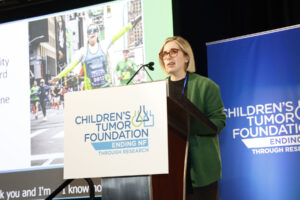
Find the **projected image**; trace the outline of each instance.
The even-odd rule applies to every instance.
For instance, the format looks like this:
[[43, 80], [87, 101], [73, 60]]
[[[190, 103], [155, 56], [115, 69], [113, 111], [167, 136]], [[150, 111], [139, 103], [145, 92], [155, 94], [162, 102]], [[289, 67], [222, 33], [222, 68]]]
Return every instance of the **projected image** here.
[[[144, 50], [144, 42], [142, 18], [142, 9], [141, 0], [132, 0], [130, 1], [121, 1], [103, 5], [96, 6], [86, 9], [50, 17], [29, 22], [29, 52], [30, 74], [30, 95], [31, 127], [31, 166], [46, 166], [59, 165], [63, 164], [63, 147], [64, 129], [63, 124], [64, 94], [70, 92], [102, 88], [122, 85], [126, 85], [127, 83], [137, 70], [139, 65], [144, 64], [145, 59]], [[146, 71], [141, 70], [138, 75], [134, 78], [133, 82], [137, 83], [147, 81]]]

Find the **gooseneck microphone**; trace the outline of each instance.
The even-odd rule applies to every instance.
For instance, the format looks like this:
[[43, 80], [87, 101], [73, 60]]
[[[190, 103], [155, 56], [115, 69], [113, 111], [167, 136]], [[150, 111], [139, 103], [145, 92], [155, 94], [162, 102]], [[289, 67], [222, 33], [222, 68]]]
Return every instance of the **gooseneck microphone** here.
[[126, 84], [127, 86], [131, 81], [142, 68], [144, 68], [144, 69], [150, 78], [152, 82], [153, 81], [150, 75], [145, 68], [146, 66], [149, 70], [153, 71], [154, 69], [153, 64], [154, 66], [154, 62], [149, 62], [149, 63], [141, 65], [140, 67], [130, 79]]
[[142, 66], [150, 68], [148, 69], [152, 71], [154, 70], [153, 64], [154, 66], [154, 62], [150, 62], [147, 64], [142, 65]]

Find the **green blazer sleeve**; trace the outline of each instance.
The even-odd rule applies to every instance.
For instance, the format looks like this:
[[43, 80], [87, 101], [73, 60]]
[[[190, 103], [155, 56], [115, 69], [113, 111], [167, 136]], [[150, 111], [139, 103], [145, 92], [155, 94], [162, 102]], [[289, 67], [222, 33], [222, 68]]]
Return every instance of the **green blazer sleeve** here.
[[[199, 187], [207, 185], [221, 179], [221, 160], [218, 136], [215, 132], [201, 123], [197, 120], [192, 118], [190, 123], [189, 151], [189, 155], [191, 159], [191, 170], [190, 168], [191, 179], [193, 187]], [[217, 134], [224, 128], [226, 116], [223, 111], [224, 107], [222, 101], [219, 87], [212, 80], [194, 73], [190, 73], [189, 76], [187, 88], [188, 89], [187, 94], [188, 99], [217, 127]]]
[[[190, 73], [189, 77], [188, 86], [188, 91], [187, 95], [189, 100], [213, 123], [217, 128], [217, 134], [224, 128], [225, 124], [226, 115], [223, 111], [224, 107], [221, 97], [220, 90], [218, 85], [208, 78], [198, 75], [199, 74]], [[214, 131], [207, 127], [203, 126], [195, 119], [191, 119], [191, 131], [199, 135], [215, 135]]]

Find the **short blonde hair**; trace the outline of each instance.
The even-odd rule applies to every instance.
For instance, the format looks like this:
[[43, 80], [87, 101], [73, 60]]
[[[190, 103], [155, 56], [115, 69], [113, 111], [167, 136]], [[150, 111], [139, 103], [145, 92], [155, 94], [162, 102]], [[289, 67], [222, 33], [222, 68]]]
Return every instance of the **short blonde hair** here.
[[193, 51], [189, 42], [180, 36], [175, 36], [173, 37], [168, 37], [164, 42], [160, 50], [159, 55], [159, 63], [164, 72], [167, 74], [163, 60], [163, 59], [160, 55], [162, 54], [164, 47], [166, 44], [172, 41], [176, 42], [176, 43], [184, 54], [185, 56], [186, 54], [189, 58], [189, 61], [187, 65], [186, 71], [193, 72], [194, 72], [196, 71], [195, 67], [195, 63], [194, 58]]

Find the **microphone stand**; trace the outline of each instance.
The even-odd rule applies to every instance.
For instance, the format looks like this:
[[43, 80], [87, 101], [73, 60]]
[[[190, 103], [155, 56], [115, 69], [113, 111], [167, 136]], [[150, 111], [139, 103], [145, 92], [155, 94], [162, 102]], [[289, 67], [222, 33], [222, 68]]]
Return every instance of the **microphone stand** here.
[[[58, 194], [68, 185], [75, 179], [68, 179], [63, 183], [53, 192], [44, 200], [51, 200]], [[94, 184], [91, 178], [85, 178], [85, 180], [88, 184], [89, 185], [89, 189], [90, 199], [92, 200], [96, 199], [95, 196], [95, 191]]]
[[145, 65], [142, 65], [135, 73], [126, 84], [127, 86], [131, 81], [142, 68], [145, 70], [149, 77], [150, 77], [150, 78], [152, 82], [153, 80], [148, 72], [145, 68]]

